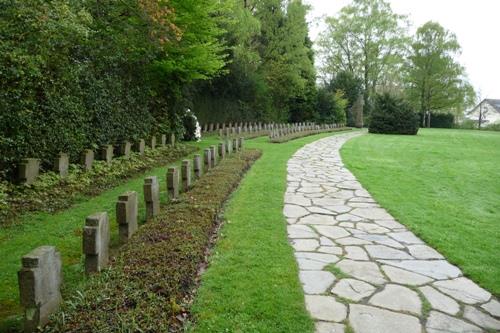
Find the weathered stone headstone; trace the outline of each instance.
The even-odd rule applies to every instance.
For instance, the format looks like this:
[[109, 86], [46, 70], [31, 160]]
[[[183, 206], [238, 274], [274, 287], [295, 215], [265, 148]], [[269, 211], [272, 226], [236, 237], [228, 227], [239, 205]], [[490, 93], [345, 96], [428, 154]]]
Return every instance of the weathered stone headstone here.
[[209, 148], [205, 148], [207, 149], [204, 149], [204, 160], [205, 170], [208, 170], [212, 168], [212, 164], [211, 151]]
[[112, 161], [113, 157], [113, 146], [111, 145], [105, 145], [101, 147], [100, 154], [100, 159], [104, 161], [109, 164]]
[[167, 136], [164, 134], [162, 134], [161, 137], [161, 143], [162, 147], [165, 147], [167, 143]]
[[224, 159], [225, 157], [226, 148], [224, 143], [219, 143], [218, 146], [218, 153], [221, 159]]
[[167, 188], [168, 194], [170, 199], [174, 199], [178, 197], [179, 195], [179, 175], [178, 168], [176, 167], [169, 167], [167, 173]]
[[94, 161], [94, 151], [90, 149], [87, 149], [83, 151], [81, 155], [81, 163], [83, 167], [83, 169], [87, 171], [91, 169]]
[[209, 126], [209, 132], [213, 132], [214, 128], [214, 124], [212, 123], [210, 123]]
[[224, 134], [222, 129], [219, 129], [219, 137], [223, 137]]
[[239, 150], [242, 151], [244, 147], [244, 138], [242, 137], [240, 137], [238, 141]]
[[53, 170], [57, 173], [62, 177], [66, 177], [68, 175], [69, 169], [69, 158], [68, 154], [64, 153], [60, 153], [58, 157], [54, 160]]
[[146, 221], [150, 220], [159, 214], [160, 208], [160, 187], [158, 179], [156, 176], [145, 177], [143, 188], [146, 212]]
[[203, 126], [203, 133], [206, 133], [208, 129], [208, 125], [206, 122]]
[[176, 138], [174, 133], [171, 133], [170, 138], [170, 144], [173, 148], [175, 146]]
[[136, 142], [134, 145], [134, 150], [140, 154], [141, 155], [143, 155], [145, 151], [145, 140], [143, 139], [141, 139], [137, 141]]
[[138, 201], [137, 192], [133, 191], [128, 191], [119, 196], [118, 201], [116, 205], [116, 219], [119, 226], [119, 237], [122, 242], [126, 242], [136, 231], [138, 227]]
[[202, 175], [202, 159], [200, 155], [199, 154], [195, 154], [193, 159], [194, 169], [194, 174], [196, 178], [200, 178]]
[[238, 150], [238, 139], [234, 138], [232, 140], [232, 147], [234, 152], [237, 152]]
[[152, 136], [149, 140], [149, 145], [151, 149], [155, 149], [156, 147], [156, 136]]
[[87, 217], [85, 223], [83, 230], [83, 252], [85, 255], [85, 270], [86, 274], [96, 273], [101, 271], [104, 268], [108, 266], [109, 256], [109, 244], [110, 240], [109, 219], [106, 212], [100, 212]]
[[188, 191], [191, 187], [191, 164], [190, 160], [184, 160], [182, 161], [181, 170], [182, 186], [184, 191]]
[[49, 321], [49, 316], [57, 310], [61, 302], [60, 286], [62, 282], [61, 267], [61, 256], [54, 246], [41, 246], [22, 257], [22, 267], [18, 274], [18, 280], [20, 292], [20, 301], [25, 310], [24, 319], [24, 332], [36, 332], [38, 327], [44, 326]]
[[119, 155], [126, 157], [129, 157], [131, 152], [131, 143], [128, 141], [124, 141], [126, 142], [122, 142], [119, 147]]
[[211, 146], [210, 145], [211, 159], [211, 163], [212, 167], [213, 167], [217, 166], [218, 162], [217, 149], [215, 145]]
[[232, 140], [230, 139], [226, 139], [225, 142], [225, 146], [226, 152], [227, 154], [231, 154], [232, 152]]

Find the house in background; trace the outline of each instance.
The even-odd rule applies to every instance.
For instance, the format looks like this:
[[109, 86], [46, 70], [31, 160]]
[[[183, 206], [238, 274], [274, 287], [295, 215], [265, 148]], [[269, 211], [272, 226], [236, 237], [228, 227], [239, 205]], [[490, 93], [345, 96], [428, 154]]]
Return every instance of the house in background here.
[[500, 99], [485, 99], [470, 111], [465, 113], [465, 118], [471, 120], [478, 122], [480, 115], [481, 117], [481, 125], [485, 125], [485, 126], [493, 124], [500, 124]]

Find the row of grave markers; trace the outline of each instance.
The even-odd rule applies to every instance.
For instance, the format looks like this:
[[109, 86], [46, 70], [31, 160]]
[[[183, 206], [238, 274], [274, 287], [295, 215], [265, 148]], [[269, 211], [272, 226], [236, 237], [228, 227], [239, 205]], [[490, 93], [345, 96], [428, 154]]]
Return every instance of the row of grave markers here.
[[342, 128], [346, 125], [342, 124], [328, 124], [316, 125], [297, 125], [287, 126], [283, 128], [278, 128], [270, 131], [269, 136], [270, 139], [278, 138], [290, 134], [312, 131], [322, 131], [330, 130], [338, 128]]
[[220, 136], [238, 135], [244, 133], [250, 132], [250, 133], [262, 131], [271, 131], [279, 129], [284, 129], [286, 128], [299, 126], [304, 127], [312, 127], [316, 124], [311, 122], [289, 123], [273, 123], [251, 122], [241, 122], [233, 123], [231, 122], [227, 124], [225, 123], [213, 123], [207, 124], [207, 123], [202, 126], [202, 133], [207, 133], [218, 132]]
[[[147, 140], [141, 139], [133, 143], [129, 141], [125, 141], [117, 145], [113, 145], [109, 144], [101, 146], [97, 153], [97, 157], [94, 150], [88, 149], [84, 150], [80, 157], [80, 163], [83, 169], [87, 171], [91, 169], [96, 158], [104, 161], [109, 164], [115, 156], [120, 156], [129, 157], [132, 151], [138, 152], [141, 156], [145, 153], [146, 143], [151, 149], [155, 149], [158, 145], [156, 136], [153, 136]], [[40, 159], [36, 158], [24, 158], [18, 166], [18, 175], [17, 179], [19, 183], [29, 185], [33, 183], [40, 174]], [[53, 160], [53, 171], [62, 177], [67, 176], [69, 172], [70, 156], [66, 153], [61, 153]], [[161, 135], [160, 140], [160, 145], [164, 148], [167, 144], [167, 135]], [[175, 146], [175, 135], [171, 133], [170, 140], [170, 144]]]
[[[38, 327], [46, 325], [50, 315], [58, 309], [62, 299], [60, 289], [62, 278], [61, 272], [62, 268], [61, 255], [54, 246], [40, 246], [21, 258], [22, 267], [18, 273], [18, 279], [20, 294], [20, 301], [25, 310], [24, 319], [24, 333], [36, 332]], [[176, 167], [171, 167], [167, 169], [166, 185], [169, 199], [174, 199], [178, 198], [180, 191], [188, 191], [192, 186], [192, 171], [196, 179], [200, 178], [203, 173], [217, 166], [219, 159], [224, 159], [226, 154], [241, 151], [244, 145], [244, 138], [233, 138], [205, 149], [203, 155], [195, 154], [193, 160], [183, 160], [180, 170]], [[90, 274], [98, 273], [109, 265], [110, 222], [107, 212], [98, 212], [87, 217], [83, 228], [82, 241], [82, 250], [85, 257], [84, 261], [85, 273]], [[138, 194], [134, 191], [127, 191], [119, 196], [116, 205], [116, 219], [118, 226], [119, 239], [123, 243], [127, 242], [138, 229]], [[157, 176], [151, 176], [144, 179], [144, 199], [146, 210], [146, 221], [150, 220], [160, 213], [160, 185]]]

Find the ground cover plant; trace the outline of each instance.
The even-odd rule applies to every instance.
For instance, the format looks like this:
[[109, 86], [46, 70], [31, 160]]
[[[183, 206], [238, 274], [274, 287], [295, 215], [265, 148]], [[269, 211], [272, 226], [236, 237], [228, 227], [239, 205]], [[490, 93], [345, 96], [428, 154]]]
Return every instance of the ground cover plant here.
[[[118, 196], [122, 193], [129, 190], [137, 191], [139, 198], [139, 217], [141, 221], [144, 217], [145, 210], [142, 198], [144, 177], [149, 176], [157, 176], [161, 185], [161, 195], [162, 203], [166, 202], [165, 176], [168, 165], [180, 165], [180, 161], [172, 162], [136, 175], [132, 178], [117, 186], [109, 189], [93, 197], [83, 196], [76, 198], [73, 206], [67, 209], [55, 212], [32, 212], [21, 216], [18, 223], [0, 228], [0, 286], [0, 331], [17, 331], [22, 310], [19, 304], [19, 295], [16, 274], [20, 267], [20, 260], [22, 256], [38, 246], [49, 244], [55, 246], [62, 253], [64, 282], [63, 291], [64, 297], [74, 292], [77, 287], [86, 280], [82, 265], [81, 232], [86, 217], [96, 212], [105, 211], [109, 213], [113, 248], [118, 244], [118, 233], [115, 221], [115, 204]], [[186, 144], [201, 150], [220, 141], [214, 137], [208, 137], [197, 143]], [[184, 157], [192, 158], [192, 155]]]
[[500, 134], [495, 132], [463, 130], [431, 129], [422, 129], [417, 136], [402, 136], [368, 135], [359, 137], [347, 142], [342, 150], [343, 161], [363, 185], [384, 208], [426, 242], [442, 253], [451, 262], [459, 266], [466, 275], [496, 295], [500, 295], [500, 226], [499, 222], [500, 202], [500, 179], [497, 174], [500, 163]]
[[45, 329], [46, 332], [108, 332], [112, 331], [143, 332], [176, 331], [183, 327], [182, 315], [185, 311], [185, 303], [195, 283], [198, 271], [205, 259], [205, 252], [217, 223], [217, 216], [227, 198], [238, 184], [246, 171], [261, 154], [258, 150], [246, 150], [221, 161], [217, 167], [211, 170], [195, 184], [192, 190], [181, 195], [179, 199], [164, 209], [158, 217], [144, 225], [120, 250], [108, 271], [89, 280], [78, 296], [67, 301], [59, 314], [54, 316], [54, 322]]
[[125, 180], [150, 169], [173, 162], [193, 152], [196, 148], [180, 144], [173, 146], [161, 147], [154, 149], [147, 149], [142, 156], [137, 153], [133, 153], [128, 157], [114, 158], [110, 164], [103, 161], [95, 161], [91, 170], [87, 171], [73, 164], [69, 175], [63, 178], [52, 172], [48, 172], [39, 176], [35, 183], [29, 186], [17, 185], [7, 182], [2, 182], [0, 188], [0, 195], [1, 201], [0, 208], [0, 224], [13, 223], [19, 214], [38, 211], [51, 212], [67, 208], [77, 200], [87, 196], [94, 196], [103, 191], [117, 185]]
[[304, 333], [313, 331], [313, 324], [305, 309], [303, 292], [298, 277], [298, 268], [293, 255], [293, 249], [288, 243], [283, 208], [284, 192], [286, 188], [286, 165], [289, 158], [304, 145], [332, 134], [323, 134], [299, 139], [278, 145], [270, 143], [267, 138], [260, 138], [246, 142], [247, 147], [262, 149], [263, 155], [252, 167], [229, 203], [224, 215], [225, 223], [220, 233], [220, 237], [212, 253], [208, 270], [202, 277], [202, 282], [192, 310], [194, 321], [189, 330], [193, 332], [291, 332]]
[[281, 143], [288, 142], [288, 141], [309, 136], [316, 135], [323, 133], [331, 133], [350, 130], [352, 129], [347, 127], [343, 127], [341, 128], [326, 129], [314, 130], [310, 130], [293, 133], [290, 133], [282, 136], [276, 137], [271, 138], [270, 141], [272, 143]]

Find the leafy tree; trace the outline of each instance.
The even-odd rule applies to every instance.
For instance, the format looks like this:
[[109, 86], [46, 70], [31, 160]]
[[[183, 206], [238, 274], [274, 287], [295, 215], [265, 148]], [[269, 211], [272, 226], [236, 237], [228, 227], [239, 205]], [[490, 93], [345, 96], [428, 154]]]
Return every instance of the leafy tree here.
[[339, 90], [335, 92], [330, 91], [327, 87], [319, 87], [317, 95], [317, 102], [316, 106], [318, 114], [315, 120], [320, 123], [345, 123], [346, 119], [346, 109], [348, 105], [348, 100], [344, 97], [344, 93]]
[[430, 112], [451, 112], [457, 109], [463, 109], [473, 100], [474, 92], [471, 86], [465, 78], [465, 70], [455, 59], [461, 49], [455, 35], [435, 22], [427, 22], [417, 30], [407, 68], [406, 80], [408, 97], [415, 107], [421, 114], [428, 115], [427, 123], [430, 127]]
[[355, 76], [363, 79], [363, 92], [365, 108], [369, 110], [371, 96], [379, 89], [385, 89], [389, 87], [398, 86], [400, 81], [399, 73], [403, 63], [405, 48], [408, 40], [406, 36], [407, 26], [406, 17], [393, 13], [389, 3], [383, 0], [354, 0], [353, 3], [343, 8], [337, 16], [326, 18], [327, 29], [321, 36], [319, 44], [325, 64], [322, 70], [324, 77], [328, 80], [338, 72], [343, 71], [351, 72]]
[[333, 79], [329, 83], [327, 87], [331, 92], [342, 91], [344, 95], [348, 102], [346, 108], [346, 121], [348, 126], [356, 126], [355, 117], [352, 111], [352, 108], [362, 93], [362, 86], [363, 84], [361, 79], [354, 76], [353, 72], [347, 71], [341, 71], [336, 73]]

